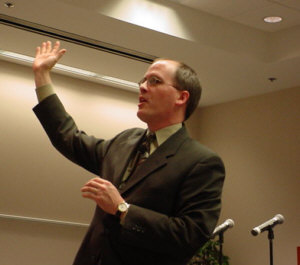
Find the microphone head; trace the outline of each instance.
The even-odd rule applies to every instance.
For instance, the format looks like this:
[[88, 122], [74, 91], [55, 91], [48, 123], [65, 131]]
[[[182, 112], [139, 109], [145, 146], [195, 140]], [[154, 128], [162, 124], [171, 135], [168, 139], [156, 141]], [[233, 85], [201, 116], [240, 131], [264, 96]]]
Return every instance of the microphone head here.
[[255, 229], [254, 227], [251, 231], [251, 233], [253, 236], [257, 236], [261, 231], [257, 226]]
[[274, 219], [276, 219], [276, 221], [278, 224], [282, 224], [283, 223], [285, 219], [284, 219], [283, 215], [279, 214], [275, 215]]
[[227, 218], [226, 223], [228, 226], [228, 227], [232, 228], [234, 225], [235, 224], [233, 220], [232, 219], [228, 219]]

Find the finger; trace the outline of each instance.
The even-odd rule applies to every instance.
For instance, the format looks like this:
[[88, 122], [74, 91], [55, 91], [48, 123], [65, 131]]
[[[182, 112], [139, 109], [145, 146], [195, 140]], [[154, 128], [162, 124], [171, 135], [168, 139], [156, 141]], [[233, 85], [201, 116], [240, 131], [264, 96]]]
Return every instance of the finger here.
[[82, 193], [82, 197], [91, 199], [95, 201], [97, 200], [95, 199], [97, 199], [95, 195], [91, 193]]
[[90, 193], [96, 195], [98, 193], [98, 189], [94, 187], [90, 186], [85, 186], [81, 188], [81, 192], [86, 193]]
[[82, 196], [82, 197], [91, 199], [95, 201], [96, 202], [97, 202], [98, 196], [97, 197], [98, 193], [97, 195], [97, 189], [90, 187], [83, 186], [85, 187], [81, 188]]
[[45, 53], [46, 51], [46, 44], [44, 41], [42, 44], [41, 53]]
[[58, 41], [56, 41], [54, 47], [53, 46], [53, 51], [56, 52], [59, 50], [60, 46], [60, 42]]
[[101, 193], [106, 191], [107, 190], [107, 186], [103, 184], [101, 184], [94, 182], [92, 182], [88, 184], [87, 187], [91, 187], [91, 188], [96, 190], [97, 192], [101, 192]]
[[36, 52], [35, 57], [39, 56], [41, 52], [41, 48], [39, 45], [36, 49]]
[[60, 42], [58, 41], [57, 40], [54, 46], [52, 51], [56, 54], [57, 54], [58, 60], [65, 54], [66, 50], [67, 49], [63, 49], [59, 50], [60, 46]]
[[98, 187], [99, 184], [93, 180], [89, 180], [84, 186], [85, 186], [96, 187], [94, 188]]
[[105, 183], [104, 180], [98, 177], [96, 177], [91, 179], [85, 184], [87, 185], [91, 185], [89, 184], [96, 185], [97, 185]]
[[49, 41], [47, 41], [46, 46], [46, 53], [50, 53], [52, 50], [52, 43]]
[[57, 55], [58, 59], [58, 60], [66, 53], [66, 49], [63, 49], [59, 51]]

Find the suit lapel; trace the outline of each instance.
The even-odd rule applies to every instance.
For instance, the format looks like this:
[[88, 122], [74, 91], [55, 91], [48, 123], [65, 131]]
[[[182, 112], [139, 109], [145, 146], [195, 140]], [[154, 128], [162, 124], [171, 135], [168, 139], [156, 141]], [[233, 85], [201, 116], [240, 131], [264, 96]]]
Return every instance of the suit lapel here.
[[139, 145], [146, 132], [146, 130], [142, 130], [137, 134], [135, 134], [131, 137], [125, 138], [117, 143], [117, 145], [115, 148], [117, 155], [114, 155], [112, 164], [114, 165], [114, 175], [112, 183], [117, 186], [120, 184], [121, 180], [130, 160], [131, 160], [136, 151], [137, 145]]
[[168, 163], [168, 158], [176, 154], [177, 151], [181, 144], [189, 137], [186, 129], [187, 128], [183, 127], [179, 130], [161, 145], [148, 157], [146, 161], [141, 164], [134, 173], [129, 179], [121, 193], [122, 194], [126, 192], [147, 177], [164, 166]]

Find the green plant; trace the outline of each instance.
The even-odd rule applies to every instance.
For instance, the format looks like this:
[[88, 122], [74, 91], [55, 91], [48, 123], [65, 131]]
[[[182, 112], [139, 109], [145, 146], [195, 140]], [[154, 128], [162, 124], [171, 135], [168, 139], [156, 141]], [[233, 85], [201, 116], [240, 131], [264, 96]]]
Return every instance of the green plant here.
[[[203, 247], [199, 249], [199, 250], [190, 261], [187, 265], [220, 265], [219, 262], [219, 241], [217, 241], [209, 240]], [[224, 255], [223, 254], [222, 261], [222, 265], [229, 265], [229, 257]]]

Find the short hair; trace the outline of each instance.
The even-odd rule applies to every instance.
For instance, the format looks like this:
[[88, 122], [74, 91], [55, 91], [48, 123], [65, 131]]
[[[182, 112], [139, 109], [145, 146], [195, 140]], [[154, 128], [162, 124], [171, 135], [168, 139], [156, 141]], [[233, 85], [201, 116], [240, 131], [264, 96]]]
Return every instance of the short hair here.
[[202, 89], [199, 79], [196, 72], [190, 67], [182, 62], [178, 62], [179, 66], [175, 74], [175, 83], [177, 89], [180, 90], [184, 90], [188, 91], [190, 95], [187, 104], [185, 115], [185, 120], [187, 120], [193, 112], [194, 112], [198, 105], [201, 97]]
[[202, 88], [198, 77], [196, 72], [189, 66], [182, 62], [177, 61], [175, 60], [162, 58], [158, 58], [153, 62], [160, 61], [173, 61], [179, 64], [179, 65], [175, 73], [174, 80], [175, 82], [174, 87], [178, 90], [183, 91], [185, 90], [189, 92], [189, 98], [187, 102], [184, 121], [185, 120], [187, 120], [195, 110], [199, 104], [200, 98], [201, 98]]

